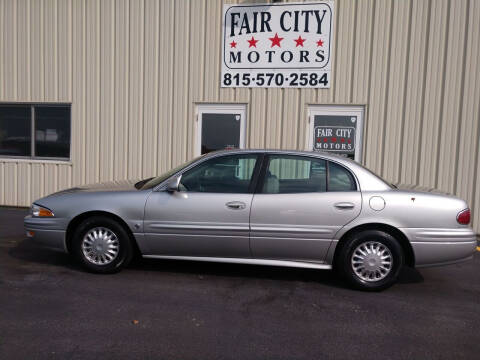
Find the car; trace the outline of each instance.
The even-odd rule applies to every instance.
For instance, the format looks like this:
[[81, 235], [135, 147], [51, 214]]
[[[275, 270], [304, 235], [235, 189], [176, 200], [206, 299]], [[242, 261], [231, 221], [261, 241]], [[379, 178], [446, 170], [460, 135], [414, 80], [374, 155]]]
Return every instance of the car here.
[[61, 191], [35, 201], [24, 221], [27, 236], [46, 246], [72, 254], [88, 270], [98, 273], [114, 273], [125, 267], [136, 253], [146, 258], [191, 260], [336, 270], [353, 286], [363, 290], [382, 290], [395, 283], [403, 266], [418, 267], [449, 264], [472, 258], [476, 248], [476, 236], [470, 225], [470, 211], [466, 202], [453, 196], [434, 193], [397, 189], [355, 161], [327, 153], [278, 150], [225, 150], [205, 154], [159, 176], [139, 181], [121, 181], [78, 187]]

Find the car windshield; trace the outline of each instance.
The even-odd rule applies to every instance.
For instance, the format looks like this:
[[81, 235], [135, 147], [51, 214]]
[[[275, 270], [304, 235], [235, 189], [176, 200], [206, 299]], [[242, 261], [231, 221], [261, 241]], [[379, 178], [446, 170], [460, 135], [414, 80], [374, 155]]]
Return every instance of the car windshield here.
[[136, 183], [135, 186], [138, 190], [143, 190], [150, 189], [158, 185], [176, 173], [187, 167], [205, 155], [203, 155], [193, 159], [174, 168], [157, 177], [154, 177], [142, 180]]

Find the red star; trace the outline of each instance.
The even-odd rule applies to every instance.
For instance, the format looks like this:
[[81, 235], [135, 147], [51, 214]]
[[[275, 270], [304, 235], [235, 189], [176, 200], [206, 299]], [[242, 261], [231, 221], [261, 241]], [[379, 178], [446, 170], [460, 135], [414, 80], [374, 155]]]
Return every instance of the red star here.
[[276, 46], [281, 47], [281, 46], [280, 42], [285, 38], [278, 37], [278, 36], [277, 32], [273, 38], [270, 38], [268, 39], [272, 42], [271, 47], [272, 47]]
[[249, 48], [251, 47], [255, 47], [256, 49], [256, 44], [259, 40], [254, 39], [253, 35], [252, 38], [249, 40], [247, 40], [249, 44]]
[[233, 40], [230, 44], [231, 48], [236, 48], [237, 43]]
[[298, 39], [294, 39], [294, 40], [296, 43], [296, 47], [301, 46], [303, 47], [303, 43], [307, 40], [300, 37], [302, 36], [299, 36]]
[[318, 47], [322, 47], [323, 45], [323, 41], [320, 39], [316, 42]]

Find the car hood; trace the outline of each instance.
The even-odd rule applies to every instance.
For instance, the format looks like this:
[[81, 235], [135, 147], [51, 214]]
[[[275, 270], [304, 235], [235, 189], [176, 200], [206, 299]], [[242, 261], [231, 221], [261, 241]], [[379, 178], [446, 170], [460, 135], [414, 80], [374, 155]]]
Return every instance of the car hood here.
[[84, 192], [103, 192], [126, 191], [137, 191], [135, 184], [140, 180], [136, 179], [132, 179], [130, 180], [123, 180], [113, 181], [91, 184], [84, 185], [67, 189], [54, 193], [48, 196], [55, 196], [64, 194]]

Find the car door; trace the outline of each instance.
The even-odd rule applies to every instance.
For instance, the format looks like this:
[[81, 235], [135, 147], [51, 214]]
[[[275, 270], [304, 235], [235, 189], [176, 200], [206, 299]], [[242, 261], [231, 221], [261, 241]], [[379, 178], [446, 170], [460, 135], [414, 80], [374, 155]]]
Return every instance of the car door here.
[[359, 215], [361, 208], [361, 193], [357, 189], [355, 178], [349, 171], [339, 164], [315, 157], [277, 154], [272, 154], [266, 158], [261, 181], [253, 200], [250, 220], [251, 232], [251, 247], [253, 257], [275, 259], [306, 261], [323, 261], [334, 236], [339, 229]]
[[253, 195], [253, 180], [259, 155], [254, 153], [243, 153], [215, 157], [198, 164], [181, 175], [179, 190], [174, 192], [160, 191], [152, 192], [146, 203], [144, 224], [145, 240], [146, 245], [142, 252], [152, 255], [223, 257], [234, 257], [247, 258], [251, 257], [249, 246], [249, 217]]

